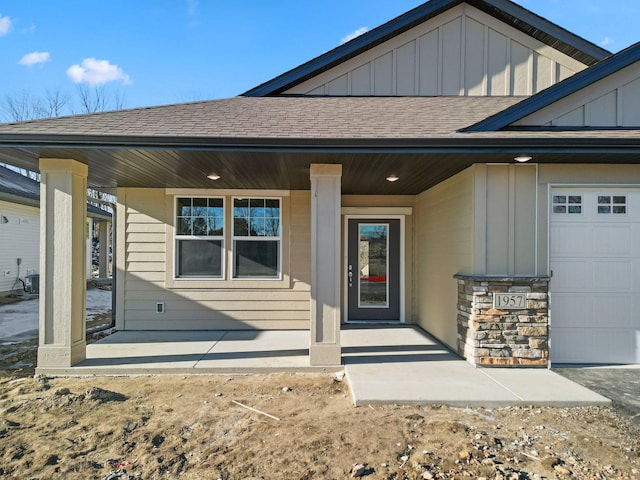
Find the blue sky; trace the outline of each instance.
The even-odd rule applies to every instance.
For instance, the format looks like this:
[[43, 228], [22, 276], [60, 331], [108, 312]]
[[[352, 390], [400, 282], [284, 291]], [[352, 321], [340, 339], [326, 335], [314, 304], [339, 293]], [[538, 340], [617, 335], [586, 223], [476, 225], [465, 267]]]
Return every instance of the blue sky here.
[[[126, 108], [234, 96], [339, 45], [341, 41], [354, 32], [373, 28], [423, 3], [418, 0], [194, 0], [0, 0], [0, 100], [26, 92], [36, 96], [43, 95], [46, 90], [60, 90], [73, 95], [79, 85], [101, 87], [121, 93]], [[573, 32], [614, 52], [618, 51], [640, 40], [640, 0], [517, 0], [521, 5]]]

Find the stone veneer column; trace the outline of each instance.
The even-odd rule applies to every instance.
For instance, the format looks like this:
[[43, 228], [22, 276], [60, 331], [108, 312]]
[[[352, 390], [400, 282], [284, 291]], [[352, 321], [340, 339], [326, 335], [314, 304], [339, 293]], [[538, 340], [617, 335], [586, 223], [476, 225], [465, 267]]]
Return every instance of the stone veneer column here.
[[316, 366], [336, 366], [341, 364], [340, 325], [341, 321], [340, 296], [340, 226], [341, 204], [341, 184], [342, 166], [335, 164], [311, 164], [311, 321], [310, 364]]
[[85, 324], [86, 296], [86, 241], [85, 237], [86, 217], [86, 191], [88, 166], [74, 160], [42, 158], [40, 162], [41, 182], [40, 215], [40, 288], [39, 341], [37, 366], [39, 370], [51, 368], [70, 367], [86, 358]]
[[[458, 281], [458, 353], [473, 365], [486, 366], [532, 366], [547, 367], [549, 355], [548, 316], [548, 291], [549, 277], [543, 276], [508, 276], [504, 277], [492, 276], [479, 276], [458, 274], [454, 276]], [[495, 293], [522, 293], [526, 295], [526, 305], [518, 309], [496, 309], [493, 302]]]

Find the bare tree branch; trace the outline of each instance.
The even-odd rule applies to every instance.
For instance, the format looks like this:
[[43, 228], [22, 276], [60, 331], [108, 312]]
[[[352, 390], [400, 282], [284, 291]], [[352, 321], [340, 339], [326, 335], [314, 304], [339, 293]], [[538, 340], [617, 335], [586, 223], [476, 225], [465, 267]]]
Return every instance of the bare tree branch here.
[[2, 109], [5, 111], [4, 115], [10, 122], [18, 122], [31, 120], [44, 117], [45, 110], [41, 99], [33, 95], [24, 89], [23, 91], [17, 94], [6, 94], [2, 101]]
[[74, 109], [72, 99], [68, 93], [59, 88], [46, 90], [43, 96], [39, 96], [26, 90], [16, 93], [9, 93], [0, 99], [0, 120], [12, 122], [17, 122], [56, 117], [71, 113], [95, 113], [110, 110], [118, 110], [125, 107], [125, 95], [120, 88], [111, 88], [107, 86], [93, 87], [81, 83], [77, 88], [77, 101], [79, 105], [79, 109]]
[[45, 93], [45, 97], [44, 100], [47, 112], [47, 117], [58, 117], [64, 114], [64, 109], [68, 106], [70, 102], [70, 98], [68, 94], [59, 89], [55, 89], [51, 90], [47, 89]]
[[80, 84], [77, 89], [78, 97], [80, 104], [80, 113], [95, 113], [110, 110], [115, 110], [122, 109], [124, 105], [124, 95], [121, 90], [111, 90], [106, 86], [96, 87], [92, 88], [84, 84]]
[[[26, 90], [18, 93], [6, 94], [0, 101], [0, 117], [4, 120], [14, 122], [29, 121], [44, 118], [59, 117], [70, 111], [73, 112], [71, 98], [67, 93], [59, 89], [47, 89], [42, 97], [33, 94]], [[93, 113], [124, 108], [125, 100], [123, 92], [119, 89], [111, 90], [106, 86], [93, 88], [86, 85], [79, 85], [77, 92], [81, 113]], [[115, 197], [109, 194], [88, 188], [88, 197], [113, 202]], [[40, 181], [40, 173], [7, 165], [6, 166], [36, 181]], [[5, 166], [0, 162], [0, 167]]]

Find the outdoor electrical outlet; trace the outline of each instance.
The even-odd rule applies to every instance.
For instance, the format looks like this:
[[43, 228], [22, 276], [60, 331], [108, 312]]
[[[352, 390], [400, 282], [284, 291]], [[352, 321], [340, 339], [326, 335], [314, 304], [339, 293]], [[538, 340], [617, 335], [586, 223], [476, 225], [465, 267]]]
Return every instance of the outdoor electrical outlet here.
[[165, 306], [164, 302], [156, 302], [156, 313], [159, 314], [164, 314], [165, 310]]

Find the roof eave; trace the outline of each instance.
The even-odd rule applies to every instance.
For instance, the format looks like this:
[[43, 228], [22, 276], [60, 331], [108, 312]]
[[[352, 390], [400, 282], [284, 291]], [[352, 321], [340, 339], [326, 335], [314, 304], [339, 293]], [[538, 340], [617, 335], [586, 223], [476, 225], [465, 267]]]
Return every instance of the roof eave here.
[[571, 32], [523, 7], [510, 1], [500, 0], [468, 0], [469, 3], [485, 11], [488, 11], [477, 4], [483, 3], [498, 10], [503, 13], [516, 19], [520, 19], [532, 28], [540, 32], [545, 32], [567, 46], [571, 46], [577, 51], [581, 51], [584, 56], [582, 62], [588, 65], [593, 65], [612, 55], [611, 52]]
[[43, 134], [0, 134], [0, 148], [20, 148], [30, 150], [51, 149], [69, 149], [88, 150], [93, 149], [116, 150], [177, 150], [270, 152], [279, 151], [309, 153], [314, 152], [338, 153], [342, 152], [363, 153], [490, 153], [520, 152], [524, 149], [530, 152], [545, 153], [573, 151], [640, 152], [640, 143], [637, 138], [568, 136], [560, 137], [543, 136], [539, 137], [514, 136], [484, 137], [461, 135], [425, 138], [246, 138], [178, 137], [83, 136], [79, 135], [52, 136]]
[[112, 215], [105, 211], [101, 212], [93, 211], [92, 210], [88, 208], [87, 211], [87, 217], [99, 220], [112, 221]]
[[39, 197], [35, 198], [31, 196], [23, 196], [9, 193], [5, 192], [0, 192], [0, 200], [7, 202], [21, 205], [35, 207], [39, 207]]

